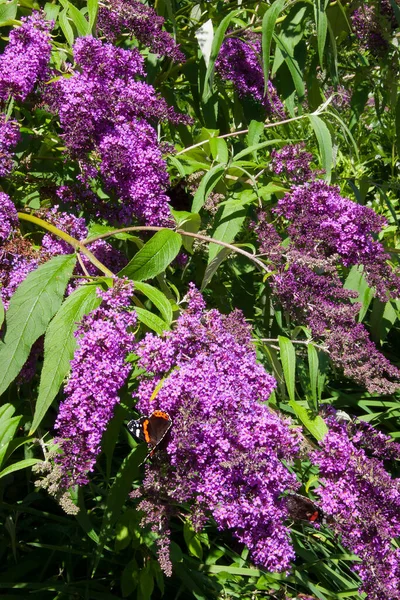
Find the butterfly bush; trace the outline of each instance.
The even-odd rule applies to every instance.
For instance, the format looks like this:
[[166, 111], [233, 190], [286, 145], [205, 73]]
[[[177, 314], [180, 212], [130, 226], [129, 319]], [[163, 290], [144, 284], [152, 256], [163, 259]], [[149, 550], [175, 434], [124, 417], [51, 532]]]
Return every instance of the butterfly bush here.
[[320, 497], [322, 509], [332, 517], [330, 526], [341, 538], [342, 543], [362, 559], [362, 563], [355, 563], [353, 567], [362, 580], [361, 592], [366, 593], [368, 600], [395, 600], [400, 598], [400, 548], [392, 546], [392, 538], [400, 536], [400, 480], [392, 477], [384, 468], [384, 461], [400, 458], [400, 445], [391, 442], [389, 437], [381, 433], [366, 423], [352, 421], [348, 422], [339, 420], [335, 414], [331, 414], [325, 421], [330, 429], [320, 444], [320, 449], [311, 454], [311, 461], [319, 467], [321, 487], [317, 491]]
[[279, 201], [275, 212], [288, 222], [289, 245], [283, 247], [279, 234], [269, 220], [268, 215], [261, 211], [255, 228], [262, 252], [270, 262], [272, 275], [269, 280], [274, 296], [292, 318], [308, 326], [314, 337], [322, 338], [333, 362], [342, 369], [345, 375], [374, 393], [392, 393], [399, 387], [400, 371], [389, 362], [370, 340], [366, 328], [356, 320], [360, 306], [353, 300], [359, 295], [355, 292], [344, 288], [338, 273], [338, 265], [362, 265], [367, 281], [374, 286], [378, 297], [383, 300], [400, 295], [400, 279], [387, 262], [388, 257], [381, 243], [375, 240], [373, 235], [379, 232], [385, 221], [372, 210], [341, 197], [337, 188], [321, 180], [295, 187]]
[[146, 415], [159, 408], [169, 413], [173, 421], [164, 461], [157, 452], [152, 464], [147, 465], [142, 489], [133, 494], [142, 498], [139, 508], [145, 512], [144, 523], [151, 524], [160, 535], [160, 523], [164, 523], [164, 535], [159, 536], [160, 564], [169, 575], [172, 570], [166, 554], [169, 510], [177, 503], [190, 503], [191, 522], [198, 531], [211, 515], [219, 529], [229, 529], [237, 539], [249, 548], [254, 562], [272, 571], [288, 569], [294, 554], [284, 520], [287, 514], [280, 496], [287, 488], [296, 488], [296, 478], [281, 461], [292, 461], [298, 452], [299, 442], [297, 431], [290, 428], [290, 423], [268, 407], [267, 402], [277, 383], [257, 361], [251, 342], [251, 332], [239, 310], [225, 316], [215, 310], [206, 311], [202, 295], [192, 286], [188, 295], [188, 306], [178, 319], [175, 329], [159, 337], [149, 333], [138, 346], [139, 364], [150, 376], [143, 376], [139, 387], [137, 409]]
[[130, 301], [133, 291], [133, 284], [122, 280], [114, 280], [114, 287], [105, 292], [98, 292], [102, 304], [83, 318], [75, 334], [78, 343], [78, 347], [71, 362], [71, 373], [64, 389], [65, 397], [60, 406], [55, 426], [61, 451], [55, 459], [61, 470], [60, 486], [66, 489], [75, 484], [82, 485], [88, 483], [88, 474], [93, 470], [100, 447], [102, 436], [113, 415], [114, 409], [119, 400], [118, 392], [125, 382], [131, 369], [126, 360], [127, 355], [134, 350], [134, 335], [131, 330], [136, 325], [136, 314], [129, 309]]
[[10, 95], [16, 100], [24, 101], [38, 83], [45, 80], [49, 73], [48, 66], [50, 59], [51, 51], [50, 32], [54, 23], [45, 20], [44, 13], [34, 10], [30, 16], [21, 18], [22, 26], [10, 30], [9, 41], [4, 52], [0, 57], [0, 100], [7, 101]]
[[224, 80], [232, 81], [237, 92], [240, 97], [252, 99], [263, 106], [268, 115], [283, 119], [285, 118], [284, 108], [271, 81], [268, 80], [267, 87], [267, 94], [264, 93], [264, 76], [260, 61], [261, 59], [261, 36], [253, 33], [248, 33], [245, 41], [241, 39], [230, 37], [223, 41], [216, 63], [216, 69], [220, 77]]
[[103, 5], [99, 7], [97, 23], [97, 30], [110, 42], [115, 42], [119, 36], [125, 31], [136, 38], [139, 42], [150, 49], [153, 53], [171, 58], [175, 61], [184, 61], [185, 57], [179, 48], [179, 46], [168, 32], [162, 29], [164, 22], [164, 18], [157, 15], [154, 9], [136, 0], [106, 0]]
[[[177, 114], [151, 86], [137, 79], [144, 74], [143, 59], [137, 49], [125, 50], [89, 36], [77, 39], [73, 49], [77, 68], [72, 76], [53, 82], [46, 96], [51, 109], [59, 115], [63, 139], [72, 157], [78, 159], [82, 170], [80, 181], [90, 190], [90, 181], [100, 175], [110, 197], [104, 202], [92, 194], [87, 195], [86, 207], [93, 213], [93, 201], [98, 205], [94, 209], [97, 214], [117, 223], [130, 224], [134, 217], [149, 225], [167, 225], [171, 223], [168, 197], [165, 192], [169, 183], [162, 147], [158, 142], [154, 125], [161, 121], [169, 120], [175, 123], [189, 121], [186, 116]], [[86, 200], [82, 195], [78, 200], [78, 205]]]

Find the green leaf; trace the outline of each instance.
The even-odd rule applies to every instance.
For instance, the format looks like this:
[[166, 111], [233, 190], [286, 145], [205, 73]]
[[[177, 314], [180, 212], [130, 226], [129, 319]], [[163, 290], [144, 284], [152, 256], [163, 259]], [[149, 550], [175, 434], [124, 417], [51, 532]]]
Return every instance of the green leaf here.
[[[171, 212], [177, 222], [177, 226], [179, 230], [188, 232], [192, 233], [196, 233], [199, 231], [201, 224], [201, 219], [199, 214], [191, 212], [183, 211], [176, 211], [171, 208]], [[194, 238], [188, 236], [182, 235], [182, 242], [184, 247], [188, 252], [192, 252], [192, 248], [194, 240]]]
[[147, 563], [144, 568], [140, 570], [139, 574], [139, 578], [140, 600], [150, 600], [154, 589], [154, 578], [151, 572], [150, 563]]
[[243, 150], [233, 157], [234, 162], [231, 163], [230, 167], [233, 168], [235, 167], [235, 162], [239, 160], [249, 154], [266, 147], [283, 143], [287, 144], [292, 141], [289, 139], [275, 139], [273, 140], [268, 140], [260, 143], [254, 144]]
[[274, 38], [283, 56], [292, 78], [294, 86], [299, 97], [299, 98], [303, 98], [305, 94], [305, 86], [303, 80], [302, 72], [298, 63], [294, 56], [293, 51], [288, 45], [284, 37], [285, 36], [278, 36], [274, 34]]
[[290, 400], [289, 403], [296, 415], [309, 432], [319, 441], [322, 440], [328, 431], [328, 427], [326, 425], [324, 420], [319, 415], [313, 418], [310, 415], [310, 411], [304, 407], [294, 400]]
[[7, 467], [0, 472], [0, 478], [4, 477], [16, 471], [24, 469], [32, 466], [38, 463], [43, 461], [36, 459], [29, 458], [18, 462], [11, 465]]
[[162, 273], [178, 254], [182, 243], [181, 236], [173, 231], [167, 229], [158, 232], [152, 237], [134, 257], [127, 266], [122, 269], [118, 275], [121, 277], [125, 276], [135, 281], [140, 281], [152, 278]]
[[2, 326], [4, 321], [5, 313], [4, 306], [1, 299], [0, 297], [0, 330]]
[[0, 363], [2, 367], [0, 375], [0, 395], [5, 391], [21, 370], [29, 355], [32, 345], [45, 331], [50, 320], [60, 307], [66, 287], [74, 269], [76, 260], [76, 255], [61, 255], [53, 258], [28, 275], [12, 296], [6, 318], [6, 330], [3, 342], [0, 347]]
[[139, 567], [136, 560], [132, 559], [125, 567], [122, 573], [121, 579], [121, 583], [122, 595], [124, 598], [130, 596], [134, 591], [137, 587], [139, 582]]
[[91, 28], [89, 28], [89, 25], [83, 14], [70, 2], [67, 0], [59, 0], [60, 2], [68, 12], [75, 26], [79, 36], [85, 36], [91, 32]]
[[317, 384], [318, 378], [318, 369], [319, 365], [318, 352], [314, 345], [310, 342], [307, 346], [308, 357], [311, 394], [314, 406], [313, 407], [314, 410], [317, 411], [318, 403]]
[[97, 568], [106, 542], [111, 533], [113, 527], [119, 518], [123, 506], [132, 487], [132, 482], [138, 474], [138, 456], [142, 455], [135, 447], [123, 461], [120, 468], [115, 477], [114, 482], [108, 494], [106, 506], [99, 535], [99, 543], [96, 549], [94, 559], [93, 576]]
[[88, 33], [90, 33], [94, 34], [95, 32], [97, 19], [98, 9], [98, 0], [87, 0], [87, 4], [89, 19], [89, 29]]
[[267, 94], [268, 90], [268, 85], [270, 66], [270, 55], [271, 43], [277, 18], [280, 13], [283, 9], [285, 4], [285, 0], [275, 0], [265, 13], [262, 22], [262, 47], [263, 69], [265, 86], [264, 84], [264, 94]]
[[8, 25], [10, 21], [15, 19], [16, 17], [18, 4], [18, 0], [11, 0], [13, 1], [0, 4], [0, 27]]
[[[213, 232], [212, 237], [220, 241], [228, 243], [233, 242], [235, 237], [240, 230], [246, 216], [246, 212], [244, 208], [233, 207], [228, 205], [229, 206], [223, 206], [217, 213], [215, 221], [216, 228]], [[222, 249], [222, 247], [216, 244], [210, 243], [209, 250], [208, 265]]]
[[241, 10], [236, 9], [223, 18], [215, 33], [212, 44], [210, 58], [205, 77], [203, 96], [201, 101], [205, 102], [209, 99], [211, 92], [212, 81], [215, 63], [219, 53], [219, 51], [223, 41], [225, 33], [231, 21]]
[[173, 313], [172, 309], [171, 304], [166, 296], [160, 291], [156, 288], [147, 283], [141, 282], [135, 282], [135, 290], [139, 291], [149, 298], [156, 307], [160, 312], [163, 317], [164, 321], [169, 325], [171, 324], [173, 317]]
[[400, 94], [398, 94], [397, 101], [395, 109], [395, 122], [396, 140], [396, 144], [397, 154], [400, 155]]
[[325, 179], [329, 182], [331, 177], [331, 173], [333, 158], [332, 138], [328, 128], [322, 119], [315, 115], [308, 115], [319, 145], [321, 156], [321, 160], [322, 166], [325, 171]]
[[0, 421], [10, 418], [15, 412], [15, 407], [11, 404], [9, 403], [3, 404], [5, 405], [0, 406]]
[[70, 24], [69, 23], [67, 16], [67, 9], [64, 9], [64, 10], [60, 12], [58, 19], [59, 24], [66, 39], [70, 47], [72, 47], [74, 43], [74, 35], [73, 30]]
[[2, 419], [0, 422], [0, 468], [2, 465], [7, 449], [9, 443], [13, 438], [20, 422], [22, 416], [18, 415], [7, 419]]
[[138, 307], [134, 310], [137, 312], [138, 320], [154, 331], [159, 335], [160, 335], [165, 331], [169, 329], [168, 324], [159, 317], [153, 313], [145, 309]]
[[203, 556], [203, 551], [199, 536], [194, 529], [192, 525], [189, 521], [185, 521], [183, 531], [185, 541], [188, 548], [189, 554], [201, 560]]
[[208, 171], [202, 179], [193, 199], [192, 210], [193, 213], [198, 213], [211, 192], [223, 176], [226, 168], [226, 164], [218, 164]]
[[264, 122], [257, 121], [255, 120], [251, 120], [246, 138], [247, 138], [247, 147], [253, 146], [259, 143], [260, 137], [264, 131], [264, 126], [265, 126]]
[[57, 18], [60, 11], [60, 6], [52, 4], [51, 2], [46, 2], [44, 9], [43, 8], [47, 20], [53, 20], [55, 23], [57, 20]]
[[209, 142], [211, 153], [214, 160], [220, 163], [228, 163], [229, 157], [229, 153], [227, 144], [225, 140], [221, 138], [212, 137]]
[[281, 362], [288, 394], [291, 401], [295, 401], [295, 383], [296, 361], [296, 356], [293, 344], [286, 336], [278, 336], [280, 351]]
[[83, 316], [87, 314], [100, 305], [101, 301], [96, 292], [97, 287], [93, 285], [85, 285], [74, 291], [64, 302], [50, 324], [46, 333], [44, 347], [44, 361], [40, 381], [38, 397], [30, 433], [31, 436], [39, 425], [55, 397], [61, 385], [63, 380], [70, 370], [70, 361], [72, 360], [77, 343], [74, 334]]
[[209, 263], [206, 268], [201, 285], [201, 291], [203, 291], [207, 286], [216, 272], [219, 267], [226, 258], [232, 251], [228, 248], [222, 248], [215, 257]]
[[317, 30], [318, 50], [319, 60], [321, 68], [323, 68], [323, 64], [324, 52], [326, 41], [328, 25], [327, 14], [326, 16], [324, 0], [318, 0], [315, 6], [316, 24]]

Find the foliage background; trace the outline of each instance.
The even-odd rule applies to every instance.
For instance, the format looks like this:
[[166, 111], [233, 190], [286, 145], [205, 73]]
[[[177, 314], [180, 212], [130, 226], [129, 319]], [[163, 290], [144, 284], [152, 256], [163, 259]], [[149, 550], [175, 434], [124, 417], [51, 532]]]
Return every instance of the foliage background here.
[[[247, 225], [255, 216], [260, 199], [272, 207], [291, 184], [270, 171], [271, 149], [304, 140], [317, 169], [324, 169], [326, 179], [340, 187], [342, 195], [369, 206], [388, 220], [381, 239], [396, 264], [398, 253], [400, 114], [398, 95], [398, 29], [394, 29], [386, 51], [378, 56], [360, 45], [349, 18], [354, 6], [336, 1], [260, 2], [207, 2], [160, 0], [154, 7], [188, 59], [179, 65], [145, 51], [148, 82], [162, 94], [171, 106], [193, 118], [193, 125], [162, 125], [158, 132], [161, 139], [175, 146], [175, 154], [168, 154], [171, 202], [179, 228], [236, 246], [253, 255], [254, 235]], [[253, 567], [246, 551], [210, 523], [200, 535], [195, 533], [183, 516], [173, 522], [172, 541], [173, 578], [164, 578], [155, 556], [154, 536], [139, 527], [139, 516], [127, 498], [133, 482], [138, 481], [144, 452], [121, 426], [132, 414], [132, 393], [136, 385], [134, 372], [106, 434], [98, 466], [89, 485], [75, 492], [80, 511], [76, 516], [66, 515], [46, 492], [37, 488], [30, 466], [43, 457], [37, 438], [49, 441], [62, 391], [53, 402], [50, 393], [37, 404], [39, 385], [59, 389], [63, 379], [50, 363], [44, 370], [41, 357], [33, 380], [25, 384], [14, 379], [25, 360], [2, 353], [1, 373], [2, 397], [0, 439], [0, 586], [2, 598], [26, 598], [39, 593], [42, 598], [200, 598], [360, 598], [358, 577], [349, 569], [353, 558], [325, 528], [318, 530], [297, 523], [292, 528], [297, 560], [290, 574], [267, 573]], [[208, 305], [226, 313], [239, 307], [253, 326], [259, 358], [280, 384], [271, 405], [301, 421], [309, 438], [318, 437], [319, 421], [314, 419], [320, 404], [331, 404], [380, 427], [395, 439], [399, 438], [400, 397], [368, 393], [331, 366], [322, 350], [271, 303], [268, 280], [246, 254], [220, 252], [214, 243], [182, 236], [189, 258], [183, 269], [175, 260], [180, 247], [173, 232], [150, 239], [150, 231], [115, 234], [112, 243], [131, 260], [147, 241], [147, 252], [130, 265], [129, 276], [137, 282], [151, 279], [153, 288], [143, 288], [139, 336], [149, 329], [158, 333], [178, 315], [178, 305], [192, 280], [202, 289]], [[21, 210], [30, 211], [48, 208], [54, 203], [53, 190], [76, 176], [78, 164], [65, 158], [54, 117], [41, 106], [27, 104], [7, 107], [20, 121], [22, 137], [16, 152], [17, 163], [12, 175], [0, 183]], [[213, 72], [223, 39], [234, 28], [249, 28], [263, 34], [263, 70], [271, 73], [289, 117], [284, 125], [264, 120], [265, 115], [253, 102], [242, 98]], [[95, 23], [98, 2], [38, 2], [14, 0], [0, 3], [0, 23], [3, 46], [16, 19], [42, 7], [54, 21], [52, 61], [62, 70], [75, 38], [90, 33]], [[395, 364], [399, 364], [399, 300], [382, 302], [374, 297], [356, 268], [341, 273], [348, 287], [357, 291], [362, 305], [359, 318], [368, 328], [371, 338]], [[207, 67], [195, 32], [211, 20], [214, 33]], [[306, 493], [317, 483], [314, 469], [306, 462], [295, 466]], [[95, 306], [90, 293], [71, 309], [70, 321], [76, 320]], [[212, 192], [225, 198], [215, 215], [199, 210]], [[47, 298], [36, 311], [55, 314], [62, 301], [62, 292], [46, 281], [45, 288], [57, 298], [58, 307], [50, 309]], [[23, 234], [40, 246], [40, 224], [22, 221]], [[55, 357], [63, 343], [53, 319], [48, 331]], [[40, 279], [26, 291], [25, 306], [38, 296], [44, 282]], [[91, 236], [110, 230], [103, 222], [90, 222]], [[200, 184], [195, 193], [188, 182], [195, 173]], [[24, 312], [22, 299], [17, 319], [28, 318], [29, 308]], [[68, 280], [70, 266], [64, 256], [62, 267]], [[133, 43], [127, 38], [120, 43], [129, 46]], [[400, 9], [392, 3], [397, 18]]]

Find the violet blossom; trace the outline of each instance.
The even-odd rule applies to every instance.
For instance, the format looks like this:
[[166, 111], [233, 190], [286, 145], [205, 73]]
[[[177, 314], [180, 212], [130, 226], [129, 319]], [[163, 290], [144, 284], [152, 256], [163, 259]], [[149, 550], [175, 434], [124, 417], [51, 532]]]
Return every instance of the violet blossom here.
[[130, 35], [135, 36], [140, 43], [149, 48], [152, 52], [161, 56], [166, 56], [176, 61], [184, 61], [185, 57], [179, 48], [179, 46], [168, 32], [162, 29], [164, 22], [164, 18], [159, 16], [153, 8], [145, 5], [141, 2], [137, 0], [106, 0], [104, 4], [99, 9], [97, 25], [98, 31], [106, 37], [107, 41], [114, 42], [126, 30]]
[[94, 210], [97, 214], [116, 223], [130, 224], [134, 217], [152, 225], [170, 225], [169, 200], [165, 192], [169, 182], [162, 147], [159, 143], [153, 125], [159, 121], [188, 122], [187, 115], [179, 115], [157, 94], [152, 86], [136, 79], [143, 74], [143, 60], [137, 49], [125, 50], [88, 36], [77, 40], [74, 46], [74, 56], [79, 69], [72, 77], [54, 82], [46, 97], [50, 107], [59, 114], [64, 140], [69, 151], [73, 157], [79, 159], [82, 171], [81, 183], [90, 186], [90, 181], [100, 175], [110, 196], [106, 203], [95, 196]]
[[310, 164], [313, 158], [312, 154], [304, 150], [305, 146], [304, 142], [297, 144], [284, 146], [281, 150], [273, 150], [271, 153], [271, 170], [276, 174], [284, 174], [292, 183], [304, 183], [315, 178], [317, 172], [311, 169]]
[[17, 100], [24, 101], [28, 95], [33, 91], [36, 84], [45, 80], [48, 75], [48, 68], [51, 52], [50, 32], [54, 23], [45, 20], [43, 12], [33, 11], [30, 16], [21, 18], [22, 23], [20, 27], [12, 29], [9, 35], [9, 42], [0, 58], [0, 99], [6, 102], [11, 95]]
[[123, 280], [114, 280], [114, 287], [105, 292], [98, 292], [103, 304], [83, 318], [75, 334], [79, 345], [71, 362], [71, 372], [64, 390], [66, 396], [61, 404], [55, 426], [62, 453], [56, 456], [56, 463], [62, 468], [61, 488], [68, 488], [73, 485], [85, 485], [88, 481], [88, 473], [93, 471], [96, 459], [99, 453], [102, 436], [113, 415], [114, 409], [119, 400], [118, 392], [125, 382], [131, 369], [125, 358], [134, 349], [134, 335], [131, 331], [136, 322], [136, 314], [128, 309], [134, 285]]
[[330, 518], [330, 526], [341, 538], [341, 542], [362, 559], [362, 563], [354, 563], [353, 568], [362, 580], [361, 592], [366, 593], [368, 600], [395, 600], [400, 598], [400, 549], [392, 545], [392, 538], [400, 536], [400, 479], [395, 479], [385, 470], [383, 461], [388, 458], [400, 458], [400, 445], [391, 442], [389, 437], [377, 431], [367, 423], [347, 422], [339, 421], [333, 414], [325, 420], [330, 430], [320, 444], [320, 449], [312, 453], [310, 460], [319, 467], [321, 486], [317, 491], [321, 501], [321, 507]]
[[266, 95], [264, 92], [264, 77], [261, 65], [261, 36], [253, 33], [248, 33], [245, 41], [241, 39], [230, 37], [224, 40], [215, 64], [217, 72], [222, 79], [232, 81], [237, 92], [240, 97], [247, 97], [255, 101], [263, 106], [268, 114], [281, 119], [285, 118], [284, 108], [272, 83], [268, 79]]
[[166, 411], [173, 421], [165, 451], [167, 456], [162, 459], [162, 451], [157, 451], [152, 463], [147, 465], [142, 489], [132, 495], [142, 499], [138, 507], [145, 512], [143, 524], [150, 524], [158, 534], [162, 555], [160, 562], [168, 575], [171, 571], [165, 553], [171, 507], [177, 503], [189, 503], [191, 520], [198, 531], [211, 515], [219, 528], [230, 530], [236, 539], [248, 547], [254, 562], [270, 570], [287, 570], [294, 556], [288, 530], [284, 524], [287, 512], [279, 496], [286, 490], [296, 488], [296, 478], [281, 461], [291, 461], [298, 453], [299, 441], [296, 429], [290, 429], [290, 422], [268, 408], [267, 401], [277, 383], [257, 361], [251, 342], [250, 329], [239, 310], [225, 316], [214, 310], [206, 311], [201, 294], [192, 286], [188, 295], [188, 306], [178, 319], [176, 328], [160, 337], [150, 334], [138, 345], [139, 364], [151, 376], [143, 375], [139, 388], [137, 409], [147, 415], [157, 408]]
[[13, 168], [13, 155], [12, 151], [20, 140], [19, 124], [15, 120], [7, 119], [6, 115], [2, 114], [0, 117], [0, 177], [4, 177], [10, 174]]

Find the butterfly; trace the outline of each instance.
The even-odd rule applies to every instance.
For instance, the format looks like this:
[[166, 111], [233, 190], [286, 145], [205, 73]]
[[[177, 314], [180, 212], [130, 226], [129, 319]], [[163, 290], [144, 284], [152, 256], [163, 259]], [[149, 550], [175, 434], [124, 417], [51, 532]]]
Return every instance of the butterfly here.
[[151, 458], [156, 450], [164, 440], [172, 425], [172, 420], [166, 412], [161, 410], [155, 410], [150, 416], [143, 416], [136, 420], [132, 420], [127, 424], [127, 428], [131, 435], [148, 444], [150, 448], [150, 451], [143, 461], [144, 463], [150, 456]]
[[296, 493], [290, 493], [286, 498], [286, 504], [288, 512], [291, 518], [295, 520], [305, 520], [314, 523], [320, 523], [324, 521], [324, 515], [321, 509], [313, 502], [308, 498]]

